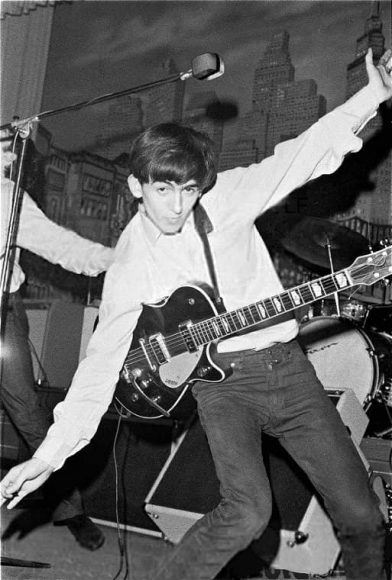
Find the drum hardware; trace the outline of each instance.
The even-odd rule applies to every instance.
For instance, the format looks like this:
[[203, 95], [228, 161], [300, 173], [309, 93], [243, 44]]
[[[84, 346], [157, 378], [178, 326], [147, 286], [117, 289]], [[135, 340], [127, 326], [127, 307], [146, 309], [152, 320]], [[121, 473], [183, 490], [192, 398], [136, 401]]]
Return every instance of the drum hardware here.
[[367, 412], [369, 422], [367, 431], [365, 432], [365, 436], [390, 439], [392, 436], [392, 415], [391, 408], [384, 403], [377, 395], [372, 401]]
[[341, 314], [339, 316], [336, 306], [335, 300], [328, 297], [326, 297], [311, 304], [308, 310], [301, 320], [303, 323], [317, 316], [327, 316], [347, 318], [363, 326], [364, 324], [368, 309], [368, 305], [357, 300], [340, 298], [339, 303], [340, 303], [339, 310]]
[[388, 436], [392, 433], [392, 427], [388, 427], [388, 428], [383, 430], [379, 432], [377, 431], [372, 434], [376, 437], [382, 438]]
[[392, 304], [388, 305], [384, 304], [378, 304], [376, 305], [368, 305], [368, 306], [364, 320], [364, 328], [375, 332], [382, 333], [392, 338]]
[[385, 402], [387, 406], [392, 407], [392, 379], [390, 376], [384, 383], [382, 389], [382, 395], [383, 402]]
[[350, 298], [346, 300], [345, 299], [341, 300], [341, 316], [357, 322], [363, 325], [368, 307], [368, 306], [362, 302], [358, 300], [354, 300]]
[[387, 378], [382, 384], [374, 396], [374, 400], [380, 403], [387, 405], [388, 407], [392, 407], [392, 378]]

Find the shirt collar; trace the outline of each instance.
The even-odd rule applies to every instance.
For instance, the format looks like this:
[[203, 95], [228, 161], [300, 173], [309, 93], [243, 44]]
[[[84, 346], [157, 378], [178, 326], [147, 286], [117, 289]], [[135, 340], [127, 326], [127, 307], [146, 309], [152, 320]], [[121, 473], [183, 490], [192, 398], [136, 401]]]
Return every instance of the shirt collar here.
[[[160, 238], [165, 235], [152, 221], [147, 215], [143, 203], [139, 203], [139, 212], [141, 219], [142, 226], [148, 240], [152, 244], [157, 243]], [[195, 213], [191, 212], [182, 229], [179, 233], [174, 235], [179, 235], [186, 230], [190, 229], [190, 228], [194, 229], [194, 214]]]

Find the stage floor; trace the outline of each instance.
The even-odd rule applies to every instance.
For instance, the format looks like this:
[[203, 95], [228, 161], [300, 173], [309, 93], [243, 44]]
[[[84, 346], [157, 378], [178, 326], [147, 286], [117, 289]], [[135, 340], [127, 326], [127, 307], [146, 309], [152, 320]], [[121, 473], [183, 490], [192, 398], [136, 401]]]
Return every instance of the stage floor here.
[[[106, 538], [104, 545], [94, 553], [80, 547], [66, 528], [53, 526], [52, 523], [40, 521], [38, 510], [33, 519], [31, 511], [16, 508], [10, 511], [3, 507], [1, 512], [2, 544], [2, 558], [14, 558], [25, 562], [31, 560], [50, 564], [51, 568], [34, 568], [2, 565], [2, 580], [115, 580], [147, 580], [149, 574], [161, 558], [172, 550], [172, 546], [159, 538], [143, 534], [127, 532], [123, 535], [128, 561], [129, 574], [125, 577], [125, 561], [121, 572], [116, 577], [121, 565], [119, 542], [117, 529], [109, 526], [101, 526]], [[263, 579], [282, 579], [309, 578], [309, 575], [275, 570], [262, 570], [249, 574], [249, 567], [238, 561], [235, 569], [223, 571], [219, 576], [222, 580], [238, 580], [244, 578]], [[345, 576], [342, 570], [338, 568], [330, 578], [344, 580]], [[257, 569], [257, 559], [252, 567]]]

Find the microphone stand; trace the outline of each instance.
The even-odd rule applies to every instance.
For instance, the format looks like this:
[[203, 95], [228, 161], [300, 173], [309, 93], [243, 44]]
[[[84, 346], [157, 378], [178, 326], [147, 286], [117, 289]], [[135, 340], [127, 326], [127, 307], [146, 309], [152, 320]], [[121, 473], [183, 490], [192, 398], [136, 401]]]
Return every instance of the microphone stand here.
[[[9, 293], [11, 282], [16, 249], [16, 241], [23, 196], [23, 192], [21, 188], [22, 169], [25, 156], [27, 139], [31, 130], [31, 124], [27, 123], [24, 127], [17, 128], [14, 138], [14, 150], [18, 137], [22, 140], [22, 146], [18, 161], [17, 175], [13, 182], [14, 183], [6, 241], [3, 256], [0, 281], [1, 294], [0, 299], [0, 333], [1, 341], [4, 337], [4, 333]], [[13, 177], [11, 170], [11, 180]]]
[[7, 129], [14, 129], [23, 126], [27, 123], [35, 122], [40, 120], [46, 118], [66, 112], [71, 111], [76, 111], [84, 108], [88, 106], [104, 102], [118, 97], [125, 96], [129, 94], [136, 93], [165, 84], [179, 80], [184, 73], [180, 73], [179, 75], [173, 75], [167, 78], [163, 79], [120, 91], [99, 96], [94, 98], [51, 110], [45, 111], [22, 120], [13, 121], [4, 125], [0, 126], [0, 130]]
[[[223, 63], [220, 64], [218, 55], [213, 55], [217, 58], [220, 69], [214, 71], [206, 70], [199, 70], [195, 73], [193, 68], [187, 71], [174, 74], [159, 80], [150, 82], [116, 92], [110, 93], [59, 108], [42, 112], [36, 115], [20, 120], [13, 121], [0, 126], [0, 130], [9, 129], [14, 129], [20, 127], [24, 127], [28, 124], [46, 118], [66, 112], [79, 110], [89, 106], [93, 105], [131, 94], [138, 93], [153, 88], [181, 80], [184, 81], [193, 76], [201, 80], [214, 78], [223, 74]], [[200, 57], [196, 57], [193, 62], [194, 63]]]

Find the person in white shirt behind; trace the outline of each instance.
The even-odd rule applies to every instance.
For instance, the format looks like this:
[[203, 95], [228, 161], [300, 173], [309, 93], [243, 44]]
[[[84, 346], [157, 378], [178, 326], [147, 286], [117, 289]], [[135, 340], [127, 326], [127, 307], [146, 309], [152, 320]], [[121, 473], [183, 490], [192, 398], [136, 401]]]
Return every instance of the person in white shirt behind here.
[[[25, 279], [25, 275], [19, 263], [20, 247], [29, 250], [51, 262], [75, 273], [95, 276], [107, 270], [114, 258], [114, 250], [86, 239], [50, 220], [40, 209], [27, 192], [23, 192], [23, 196], [16, 240], [14, 259], [10, 262], [11, 274], [8, 291], [5, 295], [5, 310], [3, 314], [4, 333], [2, 347], [0, 383], [1, 388], [0, 392], [1, 402], [18, 433], [27, 445], [32, 454], [43, 440], [53, 419], [48, 411], [42, 408], [35, 387], [29, 336], [28, 320], [19, 290]], [[79, 543], [87, 549], [94, 550], [100, 547], [104, 541], [103, 532], [85, 515], [81, 494], [75, 487], [65, 483], [63, 474], [59, 473], [44, 489], [45, 509], [52, 518], [55, 525], [66, 525]], [[14, 183], [5, 176], [15, 158], [15, 154], [10, 151], [10, 136], [4, 131], [1, 137], [1, 254], [0, 264], [2, 267], [9, 224]]]
[[[134, 336], [138, 337], [143, 304], [153, 304], [170, 295], [179, 287], [197, 282], [211, 284], [212, 272], [203, 250], [202, 232], [196, 225], [201, 214], [209, 242], [219, 291], [227, 310], [238, 312], [238, 329], [249, 323], [244, 307], [284, 291], [272, 261], [254, 223], [257, 217], [308, 181], [337, 170], [347, 153], [358, 151], [363, 144], [357, 133], [376, 113], [378, 106], [392, 96], [392, 51], [388, 50], [375, 67], [370, 50], [365, 58], [369, 84], [298, 137], [278, 145], [273, 156], [248, 167], [216, 173], [211, 142], [204, 134], [171, 122], [149, 128], [138, 137], [131, 148], [129, 185], [133, 194], [141, 199], [139, 210], [123, 232], [116, 249], [116, 259], [106, 275], [98, 327], [89, 344], [86, 358], [80, 364], [66, 398], [55, 410], [55, 421], [33, 458], [11, 470], [2, 481], [1, 491], [10, 508], [39, 486], [72, 455], [89, 443], [115, 392], [118, 378]], [[250, 331], [229, 337], [229, 319], [206, 330], [206, 336], [220, 335], [213, 364], [233, 372], [217, 385], [197, 379], [192, 388], [202, 426], [206, 433], [220, 484], [221, 502], [197, 522], [150, 575], [157, 580], [212, 580], [233, 556], [261, 534], [271, 518], [271, 492], [261, 452], [260, 438], [263, 432], [276, 438], [306, 473], [321, 496], [334, 525], [342, 548], [347, 580], [381, 580], [383, 573], [384, 526], [377, 500], [369, 484], [367, 472], [340, 417], [296, 339], [299, 326], [292, 315], [274, 325], [252, 324]], [[155, 350], [141, 343], [140, 358], [150, 362], [152, 370], [169, 357], [177, 343], [158, 341]], [[192, 354], [205, 340], [189, 332], [187, 344]], [[147, 379], [133, 398], [143, 402], [150, 383]], [[156, 412], [165, 392], [152, 398], [151, 409]], [[252, 311], [258, 321], [264, 317], [261, 309]], [[185, 323], [181, 337], [187, 334]], [[195, 299], [188, 299], [189, 309]], [[135, 386], [138, 373], [135, 367]]]

